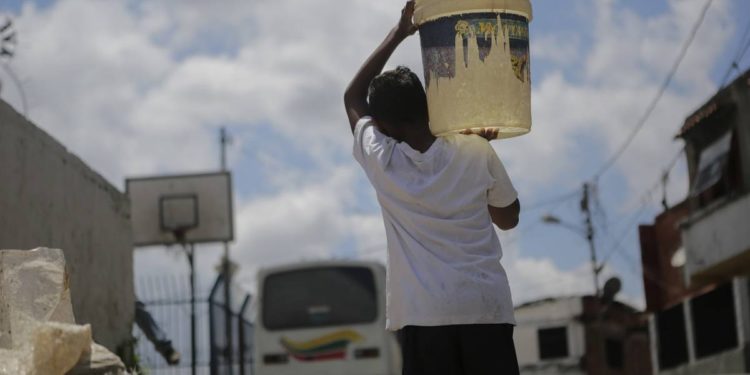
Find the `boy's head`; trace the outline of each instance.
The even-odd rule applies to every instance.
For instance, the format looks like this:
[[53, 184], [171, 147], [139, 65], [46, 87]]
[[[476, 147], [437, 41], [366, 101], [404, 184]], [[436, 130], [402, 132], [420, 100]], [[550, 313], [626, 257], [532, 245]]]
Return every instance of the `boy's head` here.
[[369, 85], [368, 100], [371, 114], [376, 121], [393, 126], [407, 124], [426, 125], [428, 121], [427, 98], [423, 87], [416, 74], [406, 67], [400, 66], [395, 69], [384, 72], [374, 78]]

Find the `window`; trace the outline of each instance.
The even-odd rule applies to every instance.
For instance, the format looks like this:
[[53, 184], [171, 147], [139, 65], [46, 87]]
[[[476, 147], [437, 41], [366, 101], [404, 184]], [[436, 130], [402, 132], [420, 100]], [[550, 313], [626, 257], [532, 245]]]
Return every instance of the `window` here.
[[697, 358], [703, 358], [738, 346], [737, 327], [732, 283], [729, 282], [701, 296], [694, 298], [690, 303], [692, 318], [693, 335], [695, 344], [695, 354]]
[[623, 344], [621, 340], [607, 338], [605, 341], [605, 353], [607, 366], [612, 369], [623, 369]]
[[262, 312], [264, 326], [270, 330], [318, 327], [373, 322], [377, 316], [377, 303], [374, 278], [373, 274], [367, 267], [338, 267], [310, 268], [272, 274], [266, 278], [263, 288]]
[[655, 319], [656, 323], [657, 344], [659, 367], [662, 370], [675, 367], [688, 361], [688, 351], [685, 321], [685, 317], [682, 303], [665, 310], [658, 312]]
[[700, 154], [698, 166], [698, 172], [693, 183], [691, 190], [691, 195], [697, 196], [711, 187], [720, 181], [725, 172], [731, 146], [732, 136], [731, 130], [725, 134], [702, 150]]
[[553, 328], [538, 329], [538, 334], [539, 354], [541, 360], [549, 359], [564, 358], [569, 356], [568, 348], [567, 329], [566, 327], [555, 327]]

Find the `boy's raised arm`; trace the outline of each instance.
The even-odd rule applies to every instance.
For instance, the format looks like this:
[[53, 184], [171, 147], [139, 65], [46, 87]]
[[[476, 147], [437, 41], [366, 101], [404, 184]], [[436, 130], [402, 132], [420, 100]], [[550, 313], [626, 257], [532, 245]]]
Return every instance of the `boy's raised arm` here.
[[417, 29], [412, 20], [414, 9], [414, 0], [409, 0], [402, 10], [401, 16], [398, 25], [391, 30], [385, 39], [373, 52], [363, 64], [346, 89], [344, 97], [344, 102], [352, 133], [358, 120], [363, 117], [369, 114], [367, 100], [368, 88], [371, 80], [381, 72], [387, 61], [400, 43], [407, 37], [415, 33]]

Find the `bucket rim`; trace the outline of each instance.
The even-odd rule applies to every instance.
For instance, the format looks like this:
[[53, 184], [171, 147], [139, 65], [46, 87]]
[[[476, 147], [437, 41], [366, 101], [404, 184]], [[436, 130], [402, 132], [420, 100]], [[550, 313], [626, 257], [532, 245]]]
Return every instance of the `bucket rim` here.
[[459, 1], [441, 0], [416, 0], [416, 5], [414, 15], [415, 24], [419, 25], [442, 17], [463, 14], [484, 12], [505, 13], [509, 13], [519, 15], [531, 22], [533, 18], [533, 12], [532, 5], [530, 0], [463, 0]]
[[507, 14], [511, 14], [521, 16], [527, 19], [529, 23], [531, 20], [530, 16], [524, 12], [505, 9], [479, 9], [477, 10], [464, 10], [452, 12], [442, 13], [438, 15], [427, 17], [421, 20], [417, 24], [418, 26], [444, 18], [460, 15], [478, 13], [486, 13]]

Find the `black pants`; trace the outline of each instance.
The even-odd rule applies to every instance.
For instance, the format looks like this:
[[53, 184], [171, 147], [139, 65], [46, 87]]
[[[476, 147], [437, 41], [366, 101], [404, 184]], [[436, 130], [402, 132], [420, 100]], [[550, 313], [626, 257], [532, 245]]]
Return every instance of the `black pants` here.
[[507, 324], [472, 324], [470, 325], [424, 326], [406, 326], [399, 332], [402, 346], [403, 368], [403, 375], [512, 375], [519, 374], [519, 370], [513, 340], [513, 325]]

